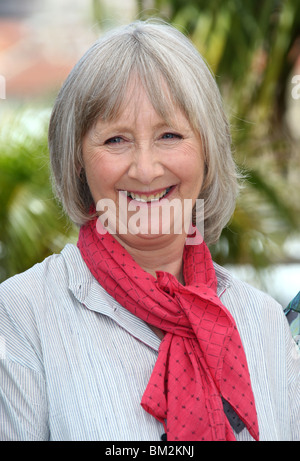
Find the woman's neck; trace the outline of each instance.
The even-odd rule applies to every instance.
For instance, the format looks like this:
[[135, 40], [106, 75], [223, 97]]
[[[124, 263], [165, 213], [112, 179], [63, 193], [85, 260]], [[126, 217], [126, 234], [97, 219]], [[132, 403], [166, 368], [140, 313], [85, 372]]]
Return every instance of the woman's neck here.
[[157, 242], [153, 240], [149, 241], [144, 240], [141, 245], [130, 245], [117, 237], [117, 239], [139, 265], [143, 269], [152, 275], [156, 278], [156, 271], [164, 271], [170, 273], [177, 278], [180, 283], [184, 283], [182, 271], [182, 258], [185, 240], [185, 236], [177, 235], [174, 238], [164, 242]]

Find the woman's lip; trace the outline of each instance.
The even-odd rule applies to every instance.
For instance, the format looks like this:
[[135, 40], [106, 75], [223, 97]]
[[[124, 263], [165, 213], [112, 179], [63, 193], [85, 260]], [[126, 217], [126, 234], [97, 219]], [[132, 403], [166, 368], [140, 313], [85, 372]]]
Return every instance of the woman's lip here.
[[121, 189], [119, 190], [123, 192], [132, 193], [140, 196], [142, 195], [149, 196], [159, 194], [168, 189], [170, 189], [170, 191], [176, 186], [174, 185], [170, 185], [172, 186], [167, 186], [163, 188], [158, 189], [151, 191], [146, 191], [130, 190]]
[[[119, 194], [120, 193], [124, 194], [128, 202], [136, 204], [138, 206], [142, 207], [151, 205], [152, 206], [158, 206], [162, 204], [164, 200], [168, 200], [171, 195], [173, 195], [174, 190], [176, 189], [177, 185], [174, 185], [166, 188], [157, 189], [155, 193], [149, 191], [147, 194], [139, 192], [139, 193], [134, 193], [133, 191], [119, 190]], [[159, 198], [154, 196], [159, 194], [163, 195]], [[127, 194], [132, 194], [132, 196]], [[136, 198], [135, 195], [136, 194]]]

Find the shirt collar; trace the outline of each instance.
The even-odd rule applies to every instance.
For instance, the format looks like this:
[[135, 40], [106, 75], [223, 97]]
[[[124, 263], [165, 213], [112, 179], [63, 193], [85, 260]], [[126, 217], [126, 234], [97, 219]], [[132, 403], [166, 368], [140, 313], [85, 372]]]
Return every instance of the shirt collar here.
[[229, 271], [221, 266], [214, 262], [214, 266], [217, 279], [217, 294], [220, 298], [224, 292], [229, 288], [232, 283], [232, 276]]
[[62, 252], [67, 267], [69, 279], [68, 287], [78, 301], [90, 310], [107, 316], [111, 318], [118, 324], [132, 335], [156, 351], [158, 351], [160, 344], [160, 340], [145, 322], [134, 315], [121, 305], [110, 295], [106, 291], [96, 280], [91, 273], [82, 258], [79, 250], [75, 245], [68, 244]]

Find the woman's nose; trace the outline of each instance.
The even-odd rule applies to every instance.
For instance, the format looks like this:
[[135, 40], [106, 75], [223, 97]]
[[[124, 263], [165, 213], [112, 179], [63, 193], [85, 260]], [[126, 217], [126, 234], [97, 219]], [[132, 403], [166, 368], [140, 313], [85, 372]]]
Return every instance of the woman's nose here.
[[144, 146], [136, 149], [132, 157], [132, 160], [128, 172], [128, 176], [133, 179], [137, 180], [143, 184], [150, 184], [157, 178], [161, 177], [164, 173], [164, 167], [162, 163], [158, 153], [155, 153], [155, 149], [148, 146]]

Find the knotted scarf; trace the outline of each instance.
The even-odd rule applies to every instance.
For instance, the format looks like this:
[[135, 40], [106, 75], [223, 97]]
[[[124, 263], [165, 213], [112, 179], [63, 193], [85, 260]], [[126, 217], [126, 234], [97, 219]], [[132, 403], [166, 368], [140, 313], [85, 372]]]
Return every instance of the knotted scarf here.
[[157, 271], [157, 278], [144, 271], [116, 239], [110, 233], [100, 235], [96, 229], [96, 218], [80, 228], [78, 244], [81, 254], [92, 274], [110, 295], [130, 312], [149, 324], [162, 330], [165, 334], [160, 346], [157, 360], [141, 401], [142, 407], [164, 425], [168, 441], [194, 441], [198, 440], [215, 441], [235, 440], [234, 433], [223, 409], [223, 401], [231, 406], [247, 428], [254, 439], [258, 440], [258, 425], [255, 405], [246, 358], [239, 334], [233, 317], [222, 304], [216, 293], [217, 281], [210, 253], [204, 241], [198, 245], [185, 245], [183, 255], [183, 273], [185, 285], [181, 284], [174, 276], [167, 272]]

